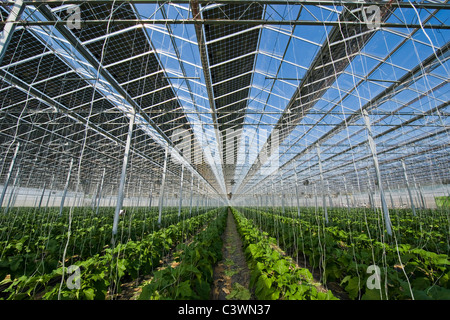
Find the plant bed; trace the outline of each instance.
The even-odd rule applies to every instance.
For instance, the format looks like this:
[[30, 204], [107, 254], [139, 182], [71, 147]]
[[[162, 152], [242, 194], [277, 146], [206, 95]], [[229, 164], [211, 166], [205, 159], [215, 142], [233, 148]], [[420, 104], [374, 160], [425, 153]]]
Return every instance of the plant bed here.
[[252, 274], [250, 284], [254, 288], [256, 297], [261, 300], [334, 300], [338, 299], [331, 292], [324, 289], [320, 284], [315, 282], [311, 273], [306, 268], [298, 268], [290, 257], [283, 257], [279, 251], [274, 249], [276, 242], [274, 238], [267, 237], [268, 233], [261, 233], [250, 220], [246, 218], [239, 212], [232, 208], [233, 215], [236, 220], [239, 232], [243, 240], [245, 251]]

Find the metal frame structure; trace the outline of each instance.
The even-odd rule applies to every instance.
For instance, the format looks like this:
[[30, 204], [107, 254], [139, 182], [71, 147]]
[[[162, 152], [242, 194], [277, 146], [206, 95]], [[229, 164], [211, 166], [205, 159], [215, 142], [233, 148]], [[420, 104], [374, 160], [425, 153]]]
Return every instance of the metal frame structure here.
[[[411, 203], [413, 198], [412, 188], [439, 187], [445, 196], [450, 182], [449, 91], [450, 5], [445, 1], [430, 1], [232, 0], [212, 1], [200, 0], [32, 1], [0, 2], [0, 136], [2, 203], [10, 183], [37, 192], [34, 201], [41, 206], [46, 190], [64, 192], [62, 206], [68, 190], [80, 192], [100, 206], [100, 195], [114, 197], [117, 215], [125, 198], [155, 205], [162, 206], [165, 197], [173, 199], [168, 205], [181, 208], [183, 193], [192, 195], [200, 191], [209, 199], [250, 205], [259, 197], [273, 192], [308, 198], [319, 191], [326, 209], [326, 196], [377, 193], [406, 188]], [[72, 8], [77, 8], [81, 15], [73, 16]], [[69, 24], [75, 20], [80, 24], [77, 29]]]

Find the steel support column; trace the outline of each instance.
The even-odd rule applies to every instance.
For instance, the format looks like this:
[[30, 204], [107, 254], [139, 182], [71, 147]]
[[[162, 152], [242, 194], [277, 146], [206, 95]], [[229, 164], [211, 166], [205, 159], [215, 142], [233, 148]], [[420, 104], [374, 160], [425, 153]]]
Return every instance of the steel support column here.
[[5, 180], [4, 185], [1, 196], [0, 197], [0, 207], [1, 209], [4, 199], [12, 173], [15, 163], [20, 145], [20, 143], [17, 143], [12, 160], [11, 161], [7, 176]]
[[380, 171], [379, 167], [378, 158], [375, 141], [374, 141], [372, 132], [370, 122], [369, 116], [366, 110], [363, 110], [362, 113], [366, 127], [368, 135], [367, 141], [373, 158], [375, 172], [378, 184], [379, 194], [380, 192], [380, 198], [384, 219], [386, 230], [388, 235], [392, 235], [392, 230], [390, 217], [389, 213], [382, 184], [382, 180]]
[[3, 31], [0, 34], [0, 64], [1, 64], [4, 56], [14, 32], [16, 27], [16, 23], [20, 18], [25, 8], [23, 0], [15, 0], [14, 3], [6, 21], [2, 22], [4, 25]]
[[130, 118], [127, 137], [122, 167], [122, 171], [121, 173], [118, 194], [118, 198], [115, 210], [114, 217], [112, 233], [112, 241], [113, 247], [115, 244], [115, 237], [117, 233], [119, 218], [120, 211], [122, 210], [124, 195], [124, 191], [127, 169], [128, 163], [132, 137], [135, 117], [135, 113], [132, 113]]

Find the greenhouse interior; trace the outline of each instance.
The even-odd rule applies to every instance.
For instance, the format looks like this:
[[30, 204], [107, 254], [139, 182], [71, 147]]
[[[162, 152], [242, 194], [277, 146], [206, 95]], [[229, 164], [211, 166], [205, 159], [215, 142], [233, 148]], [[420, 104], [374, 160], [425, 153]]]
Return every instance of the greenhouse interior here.
[[450, 4], [445, 0], [122, 0], [2, 0], [0, 30], [0, 300], [385, 300], [450, 300]]

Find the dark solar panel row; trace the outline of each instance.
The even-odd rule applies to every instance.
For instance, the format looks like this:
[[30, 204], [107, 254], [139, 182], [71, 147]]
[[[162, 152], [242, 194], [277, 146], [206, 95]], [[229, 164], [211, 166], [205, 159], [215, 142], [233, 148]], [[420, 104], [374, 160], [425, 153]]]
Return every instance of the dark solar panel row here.
[[[249, 92], [248, 88], [251, 84], [251, 74], [244, 74], [252, 71], [254, 66], [256, 55], [251, 53], [257, 50], [259, 34], [259, 29], [233, 35], [237, 32], [244, 31], [251, 27], [243, 25], [228, 25], [224, 23], [219, 25], [205, 25], [205, 37], [207, 42], [224, 37], [224, 39], [208, 44], [207, 47], [209, 62], [212, 67], [210, 71], [215, 99], [216, 109], [221, 112], [228, 112], [237, 111], [245, 109], [247, 102], [242, 100], [248, 98]], [[264, 9], [262, 5], [254, 4], [242, 4], [238, 5], [228, 4], [203, 11], [203, 19], [231, 19], [235, 20], [244, 19], [262, 19]], [[224, 130], [233, 126], [239, 127], [243, 121], [243, 117], [237, 117], [232, 113], [226, 116], [220, 115], [218, 118], [219, 126], [219, 130]]]
[[27, 59], [48, 51], [48, 49], [37, 39], [24, 29], [20, 29], [15, 31], [11, 38], [9, 46], [4, 55], [1, 65], [3, 66], [20, 61], [21, 60]]
[[[180, 107], [178, 100], [174, 99], [175, 94], [168, 81], [161, 72], [162, 68], [155, 52], [151, 52], [152, 47], [143, 29], [134, 29], [115, 36], [109, 36], [107, 40], [103, 39], [98, 41], [87, 43], [86, 47], [98, 61], [102, 62], [102, 64], [119, 84], [128, 83], [121, 86], [143, 110], [152, 111], [155, 104], [157, 109], [162, 111], [160, 115], [149, 114], [150, 118], [155, 122], [169, 138], [178, 124], [184, 124], [187, 129], [189, 124]], [[86, 3], [81, 5], [80, 11], [83, 15], [83, 19], [95, 19], [106, 20], [110, 18], [115, 19], [136, 19], [135, 14], [129, 4], [116, 5], [111, 11], [111, 5]], [[124, 29], [125, 25], [116, 25], [112, 22], [107, 29], [107, 25], [83, 27], [80, 31], [74, 30], [74, 34], [79, 38], [80, 42], [91, 40]], [[64, 18], [65, 12], [61, 12], [59, 17]], [[170, 102], [165, 103], [168, 99]]]
[[[155, 52], [149, 53], [152, 48], [143, 30], [135, 29], [122, 33], [118, 36], [110, 36], [107, 41], [96, 41], [85, 44], [88, 49], [107, 69], [112, 76], [119, 84], [126, 83], [121, 86], [148, 115], [170, 139], [175, 129], [185, 129], [192, 133], [190, 125], [175, 95], [173, 88], [165, 77]], [[107, 30], [107, 25], [87, 26], [78, 31], [73, 32], [81, 42], [88, 41], [127, 28], [123, 25], [117, 25], [112, 22]], [[93, 19], [106, 20], [111, 16], [111, 6], [104, 4], [92, 4], [86, 3], [81, 5], [82, 19]], [[136, 19], [135, 15], [129, 3], [114, 7], [112, 19]], [[195, 165], [193, 152], [190, 162], [205, 176], [213, 176], [210, 167], [201, 164]], [[160, 155], [164, 155], [164, 150], [155, 146], [159, 151]], [[156, 157], [157, 153], [154, 149], [152, 154]], [[132, 59], [128, 59], [139, 55], [143, 55]], [[112, 121], [107, 125], [112, 127]], [[146, 148], [138, 145], [137, 148]], [[60, 17], [64, 17], [61, 12]]]
[[[310, 67], [310, 71], [303, 80], [300, 87], [295, 93], [291, 100], [291, 104], [286, 108], [292, 113], [285, 113], [280, 119], [278, 125], [280, 139], [284, 140], [294, 128], [293, 124], [299, 122], [304, 116], [314, 105], [316, 101], [320, 98], [336, 79], [336, 75], [343, 71], [349, 64], [353, 58], [353, 53], [360, 51], [374, 34], [372, 33], [366, 33], [367, 29], [365, 25], [350, 24], [339, 28], [334, 28], [328, 37], [328, 42], [324, 44]], [[363, 19], [361, 12], [354, 13], [344, 9], [341, 19], [347, 21], [357, 21]], [[384, 7], [381, 12], [381, 17], [382, 21], [386, 20], [391, 13]], [[354, 37], [355, 33], [360, 36]], [[332, 46], [328, 45], [337, 42]]]

